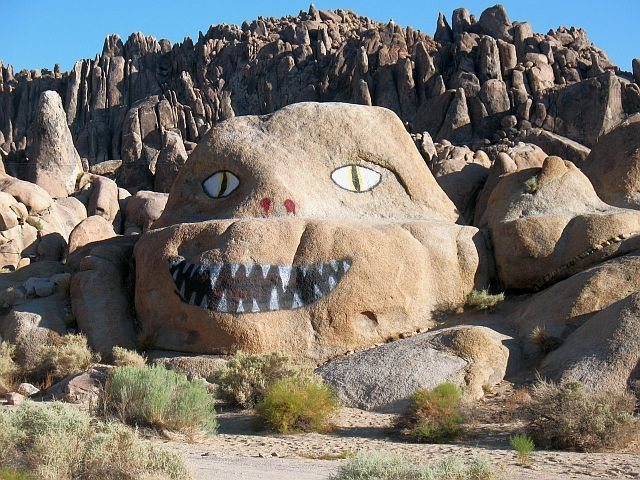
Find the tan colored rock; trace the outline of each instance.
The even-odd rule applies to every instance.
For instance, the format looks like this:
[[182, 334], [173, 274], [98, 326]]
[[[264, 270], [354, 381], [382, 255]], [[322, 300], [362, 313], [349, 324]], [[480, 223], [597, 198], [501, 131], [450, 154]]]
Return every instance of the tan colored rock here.
[[29, 213], [37, 213], [47, 209], [52, 205], [53, 201], [50, 195], [44, 189], [39, 186], [29, 182], [20, 180], [11, 176], [0, 174], [0, 192], [4, 192], [11, 195], [19, 202], [23, 204], [27, 207]]
[[203, 379], [211, 383], [215, 383], [216, 375], [220, 368], [226, 364], [230, 357], [210, 355], [197, 355], [187, 356], [170, 352], [153, 352], [149, 355], [152, 359], [153, 363], [183, 374], [191, 379]]
[[102, 217], [109, 222], [113, 224], [120, 210], [119, 201], [119, 192], [117, 184], [113, 180], [96, 175], [91, 179], [91, 191], [88, 202], [87, 213], [88, 216], [97, 215]]
[[[431, 312], [464, 302], [468, 293], [486, 279], [486, 253], [478, 229], [456, 225], [457, 210], [437, 184], [399, 119], [387, 109], [355, 105], [302, 103], [287, 107], [268, 117], [238, 117], [219, 124], [202, 140], [177, 178], [162, 216], [136, 245], [136, 311], [145, 337], [158, 349], [212, 353], [285, 351], [295, 356], [320, 361], [346, 351], [373, 345], [396, 334], [432, 325]], [[344, 132], [336, 141], [335, 130]]]
[[28, 224], [17, 226], [5, 231], [0, 231], [0, 268], [17, 268], [22, 260], [22, 256], [31, 253], [35, 254], [38, 232], [36, 228]]
[[97, 364], [87, 370], [87, 371], [75, 376], [67, 377], [49, 388], [46, 392], [47, 398], [50, 398], [74, 404], [85, 404], [96, 405], [100, 392], [103, 388], [109, 372], [113, 367], [108, 365], [101, 365]]
[[125, 216], [124, 226], [125, 230], [135, 227], [142, 231], [148, 230], [161, 215], [166, 205], [169, 195], [165, 193], [145, 191], [138, 191], [136, 194], [126, 199]]
[[11, 392], [7, 394], [4, 397], [6, 401], [7, 405], [14, 406], [18, 406], [22, 404], [26, 400], [25, 396], [19, 393], [15, 392]]
[[41, 391], [36, 387], [29, 383], [22, 383], [17, 387], [17, 392], [25, 397], [29, 397], [35, 395]]
[[27, 154], [29, 161], [28, 180], [42, 187], [53, 197], [64, 197], [74, 192], [77, 178], [82, 171], [82, 166], [79, 155], [75, 148], [61, 99], [56, 91], [46, 91], [41, 94], [34, 121], [31, 127], [30, 146]]
[[114, 237], [116, 234], [111, 224], [101, 216], [93, 216], [87, 217], [74, 228], [69, 237], [68, 250], [69, 255], [79, 248], [84, 246], [90, 243]]
[[640, 115], [635, 115], [611, 132], [599, 138], [598, 142], [584, 162], [582, 169], [593, 185], [596, 192], [601, 199], [610, 204], [626, 208], [640, 209]]
[[530, 289], [549, 285], [611, 257], [627, 253], [637, 248], [640, 231], [640, 212], [609, 206], [599, 199], [589, 181], [572, 163], [556, 157], [548, 157], [541, 169], [529, 169], [504, 175], [492, 191], [482, 219], [488, 224], [493, 241], [498, 275], [505, 288]]

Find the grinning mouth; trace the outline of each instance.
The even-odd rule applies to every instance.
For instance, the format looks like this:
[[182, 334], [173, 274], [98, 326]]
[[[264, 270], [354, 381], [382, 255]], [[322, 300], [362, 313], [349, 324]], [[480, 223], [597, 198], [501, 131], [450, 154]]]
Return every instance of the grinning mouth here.
[[311, 304], [326, 296], [333, 290], [351, 267], [351, 259], [336, 260], [310, 265], [282, 265], [233, 263], [193, 264], [179, 258], [175, 258], [169, 261], [169, 269], [176, 287], [176, 291], [183, 301], [191, 305], [223, 313], [257, 313], [266, 311], [289, 310], [297, 309]]

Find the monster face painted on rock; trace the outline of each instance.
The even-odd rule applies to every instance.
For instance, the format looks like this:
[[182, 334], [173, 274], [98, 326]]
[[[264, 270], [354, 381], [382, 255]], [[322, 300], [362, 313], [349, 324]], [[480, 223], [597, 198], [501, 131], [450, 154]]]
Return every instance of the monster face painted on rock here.
[[485, 249], [477, 228], [456, 225], [457, 212], [429, 172], [398, 117], [383, 108], [338, 104], [303, 103], [289, 106], [267, 117], [238, 117], [217, 125], [200, 143], [176, 179], [164, 212], [153, 229], [142, 236], [136, 247], [136, 309], [144, 334], [156, 348], [208, 353], [284, 351], [295, 356], [320, 361], [350, 350], [370, 346], [394, 335], [430, 326], [434, 309], [462, 304], [473, 287], [485, 285], [487, 275]]

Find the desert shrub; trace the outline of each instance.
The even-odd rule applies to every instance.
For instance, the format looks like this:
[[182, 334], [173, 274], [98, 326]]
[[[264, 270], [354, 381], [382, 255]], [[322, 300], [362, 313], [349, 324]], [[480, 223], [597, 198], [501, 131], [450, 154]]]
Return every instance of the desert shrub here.
[[10, 468], [0, 468], [0, 480], [29, 480], [32, 478], [26, 471]]
[[146, 360], [144, 356], [136, 352], [119, 346], [115, 346], [112, 350], [113, 365], [120, 367], [129, 366], [133, 367], [142, 368], [146, 366]]
[[449, 382], [445, 382], [432, 389], [419, 389], [411, 396], [409, 406], [406, 412], [397, 419], [396, 423], [404, 435], [409, 435], [420, 441], [440, 443], [455, 439], [461, 436], [463, 432], [462, 424], [464, 420], [459, 412], [462, 392], [459, 386]]
[[531, 400], [524, 405], [522, 410], [527, 423], [527, 430], [537, 445], [547, 448], [587, 451], [593, 451], [622, 446], [629, 440], [629, 436], [634, 427], [633, 413], [636, 405], [636, 398], [631, 393], [607, 392], [588, 392], [579, 382], [565, 382], [560, 384], [539, 380], [531, 390]]
[[492, 480], [497, 478], [494, 467], [488, 457], [472, 457], [467, 462], [458, 457], [450, 456], [445, 458], [438, 462], [430, 464], [421, 464], [396, 454], [377, 452], [364, 452], [358, 454], [338, 469], [337, 475], [332, 479], [337, 480]]
[[540, 326], [536, 326], [532, 331], [530, 336], [531, 341], [535, 344], [542, 355], [546, 355], [550, 353], [558, 348], [562, 345], [562, 340], [559, 338], [551, 335], [546, 332], [544, 328]]
[[41, 403], [26, 402], [14, 412], [0, 412], [0, 437], [3, 447], [0, 465], [8, 469], [14, 469], [20, 474], [28, 471], [34, 479], [53, 480], [81, 479], [94, 480], [136, 480], [146, 473], [161, 474], [166, 478], [179, 480], [190, 478], [186, 466], [179, 455], [140, 439], [135, 431], [121, 424], [95, 422], [88, 414], [69, 405], [57, 402]]
[[18, 372], [18, 367], [14, 361], [15, 346], [7, 342], [0, 342], [0, 391], [4, 389], [9, 390], [15, 382], [15, 378]]
[[268, 426], [277, 432], [284, 433], [295, 431], [329, 431], [331, 418], [337, 411], [339, 407], [338, 401], [330, 387], [324, 383], [317, 375], [299, 375], [294, 377], [285, 377], [272, 384], [267, 390], [263, 398], [256, 406], [256, 412], [261, 420]]
[[525, 465], [529, 463], [531, 453], [535, 450], [535, 445], [534, 441], [530, 437], [525, 434], [516, 434], [510, 438], [510, 446], [517, 452], [520, 464]]
[[477, 310], [486, 310], [494, 307], [505, 299], [504, 293], [492, 294], [487, 290], [474, 290], [469, 293], [465, 306], [469, 308]]
[[537, 176], [533, 176], [531, 177], [525, 181], [524, 185], [526, 193], [533, 194], [538, 190], [538, 178]]
[[252, 408], [260, 401], [269, 387], [275, 382], [283, 378], [297, 375], [301, 369], [294, 366], [288, 356], [278, 353], [273, 353], [261, 355], [250, 355], [239, 352], [221, 368], [215, 378], [215, 382], [218, 386], [218, 395], [223, 399], [235, 405], [245, 408]]
[[209, 395], [203, 381], [190, 381], [182, 374], [156, 366], [142, 368], [132, 367], [118, 367], [112, 370], [106, 382], [101, 396], [100, 407], [102, 414], [114, 415], [125, 423], [136, 425], [144, 425], [167, 430], [194, 433], [199, 430], [205, 430], [211, 433], [216, 432], [217, 424], [213, 399]]
[[85, 335], [77, 334], [79, 335], [66, 335], [53, 339], [52, 343], [42, 345], [38, 348], [35, 360], [33, 364], [27, 367], [29, 376], [36, 381], [41, 381], [48, 377], [55, 381], [70, 375], [76, 375], [86, 370], [90, 365], [99, 361], [100, 357], [92, 352], [89, 347]]

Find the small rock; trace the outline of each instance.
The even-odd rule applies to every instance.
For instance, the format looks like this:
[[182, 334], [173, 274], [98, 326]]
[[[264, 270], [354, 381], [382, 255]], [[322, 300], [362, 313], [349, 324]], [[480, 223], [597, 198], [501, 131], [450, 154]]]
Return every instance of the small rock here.
[[16, 392], [26, 397], [29, 397], [34, 395], [40, 392], [38, 388], [31, 384], [27, 383], [23, 383], [19, 385]]
[[5, 399], [7, 403], [7, 405], [12, 405], [16, 406], [21, 404], [25, 401], [26, 397], [19, 393], [15, 392], [12, 392], [5, 395]]

